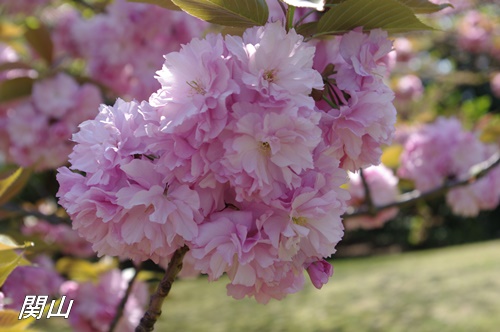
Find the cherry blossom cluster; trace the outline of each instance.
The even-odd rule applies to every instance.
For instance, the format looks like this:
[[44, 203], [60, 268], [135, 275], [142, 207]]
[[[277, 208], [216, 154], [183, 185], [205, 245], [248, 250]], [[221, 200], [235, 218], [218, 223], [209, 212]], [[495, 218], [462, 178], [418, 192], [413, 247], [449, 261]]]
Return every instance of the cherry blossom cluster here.
[[[323, 46], [322, 51], [332, 48], [339, 51], [334, 54], [318, 54], [314, 45], [307, 43], [293, 29], [287, 33], [280, 21], [246, 30], [242, 37], [209, 34], [205, 39], [194, 39], [179, 51], [167, 54], [162, 68], [156, 77], [162, 86], [145, 102], [119, 100], [112, 106], [102, 105], [96, 118], [82, 123], [73, 140], [77, 143], [70, 156], [71, 168], [59, 168], [59, 201], [72, 218], [74, 228], [91, 243], [99, 255], [130, 257], [135, 261], [151, 260], [164, 264], [178, 248], [189, 246], [186, 259], [192, 270], [207, 274], [210, 280], [216, 280], [225, 272], [229, 277], [228, 294], [236, 298], [253, 295], [259, 302], [266, 303], [272, 298], [278, 299], [303, 288], [305, 270], [319, 289], [333, 273], [332, 266], [324, 260], [335, 252], [335, 247], [344, 234], [341, 216], [346, 210], [349, 193], [340, 186], [347, 181], [346, 169], [379, 162], [380, 145], [390, 141], [395, 114], [391, 102], [393, 95], [382, 81], [383, 59], [391, 49], [387, 36], [379, 30], [368, 35], [356, 30]], [[310, 92], [325, 89], [324, 78], [317, 69], [335, 63], [334, 87], [338, 108], [319, 108]], [[322, 56], [323, 65], [314, 56]]]
[[85, 74], [109, 88], [117, 95], [126, 99], [147, 99], [152, 92], [158, 88], [158, 83], [154, 78], [154, 73], [162, 65], [162, 56], [166, 53], [179, 49], [180, 45], [188, 42], [195, 36], [199, 36], [208, 27], [207, 23], [180, 11], [160, 10], [154, 10], [147, 4], [132, 3], [125, 0], [116, 0], [106, 7], [106, 12], [97, 14], [88, 19], [81, 17], [81, 13], [74, 8], [62, 7], [57, 13], [53, 13], [54, 27], [53, 37], [59, 56], [68, 56], [85, 60]]
[[[377, 207], [394, 202], [399, 194], [398, 183], [398, 178], [394, 175], [393, 171], [382, 164], [375, 166], [371, 166], [363, 170], [363, 174], [369, 191], [373, 206]], [[345, 220], [345, 226], [347, 230], [360, 228], [367, 229], [380, 228], [389, 220], [395, 217], [398, 213], [399, 209], [395, 207], [382, 210], [373, 216], [367, 215], [352, 217]], [[361, 176], [358, 172], [349, 174], [350, 179], [348, 188], [351, 198], [348, 202], [349, 207], [355, 208], [366, 204], [367, 197], [365, 187]]]
[[[447, 180], [460, 180], [469, 179], [471, 167], [491, 157], [498, 149], [497, 145], [486, 144], [480, 141], [473, 133], [464, 130], [459, 120], [455, 118], [446, 118], [440, 117], [433, 123], [425, 125], [414, 131], [407, 138], [401, 158], [401, 166], [398, 170], [398, 175], [402, 178], [410, 179], [414, 181], [416, 189], [425, 192], [440, 186]], [[445, 197], [454, 214], [465, 216], [475, 216], [482, 210], [494, 209], [500, 202], [500, 168], [497, 167], [473, 184], [455, 188], [449, 191]]]
[[95, 117], [96, 111], [102, 101], [100, 91], [94, 85], [88, 84], [79, 85], [72, 77], [63, 73], [54, 76], [39, 80], [34, 83], [32, 95], [21, 100], [2, 105], [0, 112], [0, 128], [3, 133], [1, 145], [7, 157], [7, 161], [13, 162], [24, 167], [32, 167], [38, 171], [57, 168], [67, 163], [67, 158], [74, 145], [70, 140], [72, 133], [76, 132], [79, 122]]

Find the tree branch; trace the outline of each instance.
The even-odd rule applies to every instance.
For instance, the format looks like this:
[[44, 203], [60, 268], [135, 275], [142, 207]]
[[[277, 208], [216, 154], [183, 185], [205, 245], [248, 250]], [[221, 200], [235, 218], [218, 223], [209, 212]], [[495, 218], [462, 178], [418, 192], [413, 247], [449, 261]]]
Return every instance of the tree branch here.
[[139, 325], [136, 327], [135, 332], [149, 332], [154, 330], [154, 325], [161, 314], [162, 304], [170, 291], [173, 283], [177, 275], [182, 269], [182, 263], [184, 256], [189, 249], [186, 245], [175, 251], [168, 265], [167, 269], [163, 278], [159, 284], [157, 289], [150, 299], [149, 307], [140, 321]]
[[365, 199], [367, 203], [367, 205], [368, 213], [373, 216], [377, 213], [375, 204], [374, 204], [369, 186], [367, 180], [363, 171], [363, 168], [359, 170], [361, 181], [362, 179], [362, 184], [364, 189], [365, 195]]
[[24, 208], [13, 203], [7, 203], [1, 206], [0, 205], [0, 210], [11, 212], [23, 216], [33, 216], [39, 219], [44, 220], [52, 224], [64, 224], [71, 225], [71, 220], [67, 218], [63, 218], [58, 216], [54, 214], [48, 215], [42, 213], [37, 210], [28, 210]]
[[400, 195], [394, 202], [379, 206], [375, 206], [372, 210], [369, 206], [365, 206], [353, 211], [349, 211], [342, 216], [345, 219], [362, 215], [372, 215], [389, 208], [396, 207], [403, 207], [410, 206], [419, 201], [440, 196], [445, 194], [450, 190], [457, 187], [472, 184], [486, 175], [496, 167], [500, 165], [500, 152], [497, 152], [487, 160], [475, 165], [470, 168], [469, 175], [467, 178], [460, 180], [453, 180], [447, 181], [441, 186], [426, 192], [422, 193], [420, 191], [416, 190]]

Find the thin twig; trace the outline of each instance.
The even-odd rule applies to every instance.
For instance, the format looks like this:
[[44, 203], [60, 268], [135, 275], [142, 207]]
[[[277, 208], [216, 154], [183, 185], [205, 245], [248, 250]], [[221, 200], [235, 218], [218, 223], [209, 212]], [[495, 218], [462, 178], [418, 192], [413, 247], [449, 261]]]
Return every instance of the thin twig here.
[[376, 215], [376, 208], [373, 201], [370, 188], [369, 187], [367, 180], [363, 171], [363, 169], [360, 169], [359, 171], [363, 186], [365, 195], [365, 200], [367, 203], [368, 209], [368, 213], [373, 216]]
[[103, 10], [100, 10], [91, 4], [87, 2], [84, 0], [72, 0], [73, 2], [82, 6], [93, 11], [94, 13], [98, 13], [102, 11]]
[[141, 267], [137, 267], [139, 268], [136, 268], [132, 277], [128, 283], [128, 285], [125, 293], [117, 307], [117, 309], [115, 315], [108, 331], [109, 332], [113, 332], [115, 329], [119, 321], [122, 316], [127, 302], [130, 295], [136, 279], [139, 273]]
[[151, 296], [149, 306], [143, 317], [142, 317], [138, 326], [136, 327], [135, 332], [149, 332], [154, 330], [154, 326], [156, 322], [161, 314], [162, 304], [169, 293], [176, 277], [182, 268], [183, 257], [189, 249], [186, 245], [175, 251], [168, 265], [167, 269], [163, 278], [154, 294]]
[[470, 168], [469, 175], [467, 178], [460, 180], [453, 180], [445, 182], [442, 186], [438, 187], [426, 192], [422, 193], [420, 191], [416, 190], [400, 195], [394, 202], [379, 206], [375, 206], [372, 212], [369, 207], [364, 207], [360, 208], [355, 211], [344, 214], [343, 217], [345, 219], [362, 215], [372, 215], [373, 212], [377, 213], [383, 210], [394, 207], [405, 207], [410, 206], [419, 201], [440, 196], [445, 194], [450, 190], [457, 187], [472, 184], [486, 175], [496, 167], [500, 165], [500, 153], [496, 153], [488, 159]]

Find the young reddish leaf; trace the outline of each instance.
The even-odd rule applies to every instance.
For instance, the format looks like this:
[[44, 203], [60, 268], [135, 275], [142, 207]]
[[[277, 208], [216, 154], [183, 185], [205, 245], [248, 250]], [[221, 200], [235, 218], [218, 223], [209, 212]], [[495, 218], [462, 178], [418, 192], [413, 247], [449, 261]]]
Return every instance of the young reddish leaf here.
[[38, 55], [42, 58], [49, 64], [51, 64], [53, 60], [53, 44], [50, 33], [44, 25], [40, 24], [37, 28], [27, 28], [24, 35], [25, 38], [32, 48], [36, 51]]
[[32, 78], [26, 77], [18, 77], [0, 82], [0, 102], [4, 102], [31, 95], [33, 85], [34, 81]]
[[184, 11], [196, 17], [211, 23], [227, 26], [240, 27], [248, 28], [253, 26], [264, 25], [267, 21], [269, 14], [267, 3], [263, 0], [209, 0], [172, 0], [172, 2], [178, 6]]

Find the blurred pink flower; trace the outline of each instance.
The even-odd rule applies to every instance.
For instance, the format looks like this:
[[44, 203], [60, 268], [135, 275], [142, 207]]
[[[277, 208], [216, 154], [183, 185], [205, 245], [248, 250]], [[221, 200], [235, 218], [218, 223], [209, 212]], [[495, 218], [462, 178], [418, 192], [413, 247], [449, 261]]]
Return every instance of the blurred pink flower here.
[[[484, 144], [471, 132], [465, 132], [459, 121], [454, 118], [438, 118], [435, 122], [421, 127], [408, 138], [401, 156], [401, 166], [398, 172], [399, 176], [413, 180], [417, 189], [423, 192], [436, 188], [448, 180], [463, 180], [468, 179], [471, 167], [489, 158], [498, 150], [497, 146]], [[478, 181], [468, 185], [454, 188], [447, 193], [446, 199], [455, 214], [466, 216], [476, 216], [480, 210], [493, 209], [500, 201], [500, 172], [497, 168]]]
[[62, 72], [54, 76], [38, 81], [34, 84], [32, 96], [8, 105], [4, 120], [7, 131], [9, 144], [8, 157], [9, 161], [24, 167], [33, 167], [39, 171], [57, 168], [66, 163], [74, 144], [70, 140], [72, 133], [76, 131], [78, 123], [95, 116], [97, 108], [102, 99], [99, 91], [95, 86], [88, 84], [79, 86], [74, 79]]
[[70, 54], [86, 61], [85, 71], [88, 76], [110, 88], [117, 96], [129, 100], [133, 99], [144, 100], [148, 98], [152, 91], [157, 90], [159, 86], [154, 77], [154, 72], [162, 65], [162, 56], [166, 53], [178, 50], [182, 44], [188, 43], [193, 37], [198, 36], [207, 28], [208, 24], [181, 11], [161, 10], [152, 10], [148, 4], [133, 3], [122, 0], [115, 0], [108, 6], [106, 12], [97, 14], [88, 19], [81, 17], [64, 19], [55, 27], [57, 39], [58, 52]]
[[56, 271], [50, 258], [45, 256], [39, 256], [33, 260], [34, 265], [18, 266], [9, 274], [2, 287], [2, 291], [5, 297], [9, 299], [8, 304], [5, 304], [5, 307], [17, 310], [21, 309], [26, 295], [38, 295], [49, 296], [49, 298], [56, 298], [59, 294], [59, 286], [63, 283], [63, 279]]
[[[114, 318], [119, 304], [122, 298], [125, 294], [129, 279], [124, 272], [114, 269], [101, 275], [97, 284], [90, 282], [78, 283], [74, 281], [67, 281], [61, 285], [61, 294], [67, 296], [66, 300], [74, 300], [68, 320], [74, 331], [83, 332], [107, 332]], [[133, 331], [138, 324], [143, 314], [148, 297], [147, 285], [138, 280], [135, 280], [132, 290], [125, 305], [123, 313], [116, 327], [116, 331]]]
[[396, 85], [394, 89], [396, 100], [402, 102], [406, 102], [412, 100], [416, 100], [420, 98], [423, 94], [424, 88], [421, 79], [417, 76], [412, 74], [408, 74], [403, 76], [398, 79]]

